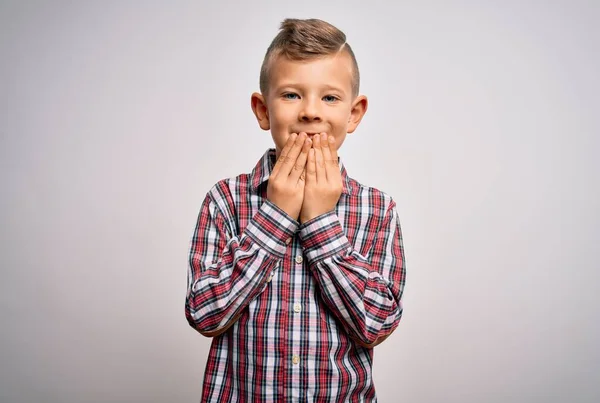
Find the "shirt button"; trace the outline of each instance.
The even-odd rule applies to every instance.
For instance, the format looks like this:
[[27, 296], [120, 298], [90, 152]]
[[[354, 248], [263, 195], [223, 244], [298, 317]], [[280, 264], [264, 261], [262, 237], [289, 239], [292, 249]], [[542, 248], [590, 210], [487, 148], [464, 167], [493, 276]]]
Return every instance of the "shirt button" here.
[[295, 261], [297, 264], [301, 264], [303, 262], [303, 258], [302, 255], [298, 255], [297, 257], [296, 255]]
[[297, 355], [293, 355], [292, 359], [292, 363], [295, 365], [297, 365], [299, 363], [300, 359], [301, 358]]
[[269, 276], [267, 282], [271, 282], [272, 278], [274, 277], [274, 273], [272, 272]]
[[285, 242], [288, 246], [291, 242], [293, 240], [291, 238], [287, 238]]
[[301, 310], [302, 308], [300, 303], [295, 303], [294, 306], [294, 312], [298, 313], [302, 311]]

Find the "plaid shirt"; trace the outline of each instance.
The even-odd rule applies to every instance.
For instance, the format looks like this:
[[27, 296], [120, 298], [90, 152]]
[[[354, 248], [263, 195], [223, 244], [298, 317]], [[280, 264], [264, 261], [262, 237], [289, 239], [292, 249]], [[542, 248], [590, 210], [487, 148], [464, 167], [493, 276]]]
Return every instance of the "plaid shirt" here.
[[383, 192], [362, 185], [348, 176], [340, 160], [343, 191], [335, 210], [300, 224], [265, 198], [267, 181], [275, 162], [275, 149], [268, 149], [251, 173], [220, 181], [208, 192], [202, 204], [191, 245], [185, 315], [192, 326], [205, 336], [213, 337], [204, 377], [201, 402], [376, 402], [376, 396], [372, 377], [373, 347], [394, 331], [402, 315], [401, 298], [405, 280], [404, 251], [395, 202]]

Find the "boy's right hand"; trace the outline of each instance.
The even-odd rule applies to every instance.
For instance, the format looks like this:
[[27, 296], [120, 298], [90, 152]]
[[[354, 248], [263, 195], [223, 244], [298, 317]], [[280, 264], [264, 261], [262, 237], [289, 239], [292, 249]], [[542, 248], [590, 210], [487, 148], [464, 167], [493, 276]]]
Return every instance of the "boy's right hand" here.
[[268, 181], [267, 194], [267, 199], [279, 207], [295, 220], [298, 219], [301, 209], [304, 195], [305, 173], [305, 167], [311, 145], [311, 140], [307, 138], [306, 133], [292, 133], [282, 151], [280, 156], [276, 162]]

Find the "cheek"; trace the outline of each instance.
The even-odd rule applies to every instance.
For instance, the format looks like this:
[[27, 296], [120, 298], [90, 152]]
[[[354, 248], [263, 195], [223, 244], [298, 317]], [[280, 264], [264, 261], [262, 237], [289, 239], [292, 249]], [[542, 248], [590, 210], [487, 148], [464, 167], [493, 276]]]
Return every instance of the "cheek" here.
[[286, 107], [281, 105], [277, 105], [272, 108], [270, 116], [271, 124], [280, 127], [284, 127], [288, 125], [295, 120], [295, 116], [294, 111], [290, 106]]
[[348, 114], [346, 110], [341, 110], [336, 113], [336, 114], [331, 116], [331, 121], [333, 126], [334, 125], [337, 130], [345, 130], [345, 129], [348, 125], [350, 119], [350, 115]]
[[339, 138], [344, 136], [347, 134], [348, 122], [343, 116], [342, 118], [337, 120], [331, 124], [332, 128], [332, 132], [333, 132], [336, 138], [336, 142], [337, 142]]

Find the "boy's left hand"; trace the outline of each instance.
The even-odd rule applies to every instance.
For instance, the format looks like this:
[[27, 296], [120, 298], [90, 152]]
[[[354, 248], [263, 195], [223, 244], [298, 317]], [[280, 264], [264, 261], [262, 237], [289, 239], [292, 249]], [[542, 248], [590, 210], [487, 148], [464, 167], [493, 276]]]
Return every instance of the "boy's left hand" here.
[[306, 165], [306, 180], [304, 190], [304, 197], [300, 215], [300, 222], [306, 222], [318, 216], [331, 211], [335, 208], [343, 190], [342, 179], [338, 161], [337, 151], [333, 143], [333, 137], [330, 138], [327, 134], [322, 133], [313, 137], [313, 143], [312, 147], [309, 151], [308, 159]]

